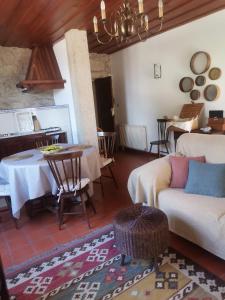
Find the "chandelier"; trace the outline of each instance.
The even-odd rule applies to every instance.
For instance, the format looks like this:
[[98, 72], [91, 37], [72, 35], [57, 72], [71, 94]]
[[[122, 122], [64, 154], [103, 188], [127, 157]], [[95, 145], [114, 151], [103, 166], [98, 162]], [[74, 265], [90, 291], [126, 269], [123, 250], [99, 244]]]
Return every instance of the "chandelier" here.
[[[118, 43], [127, 42], [131, 37], [138, 36], [140, 40], [144, 40], [148, 37], [149, 29], [149, 17], [144, 11], [143, 0], [138, 0], [138, 10], [131, 7], [129, 0], [124, 0], [118, 10], [113, 12], [107, 18], [106, 13], [106, 9], [104, 0], [102, 0], [100, 5], [101, 11], [101, 17], [99, 21], [95, 15], [93, 19], [94, 30], [97, 40], [100, 44], [109, 44], [114, 38]], [[159, 27], [157, 31], [161, 31], [163, 23], [163, 0], [158, 0], [158, 11]], [[99, 35], [99, 26], [101, 30], [101, 35], [106, 35], [108, 38], [101, 39]]]

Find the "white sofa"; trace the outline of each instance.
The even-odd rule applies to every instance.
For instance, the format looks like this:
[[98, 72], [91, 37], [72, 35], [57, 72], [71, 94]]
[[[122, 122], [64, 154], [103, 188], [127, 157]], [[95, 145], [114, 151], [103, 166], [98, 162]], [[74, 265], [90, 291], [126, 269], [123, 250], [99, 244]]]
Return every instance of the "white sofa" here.
[[[144, 203], [148, 205], [157, 207], [164, 211], [168, 217], [170, 230], [183, 237], [197, 244], [203, 248], [225, 260], [225, 198], [219, 198], [208, 196], [189, 194], [185, 193], [183, 189], [177, 189], [169, 188], [171, 173], [171, 169], [168, 156], [150, 162], [132, 171], [128, 180], [128, 189], [134, 203]], [[193, 134], [184, 134], [178, 139], [176, 155], [195, 156], [205, 155], [207, 162], [214, 163], [225, 163], [225, 136], [221, 135]]]

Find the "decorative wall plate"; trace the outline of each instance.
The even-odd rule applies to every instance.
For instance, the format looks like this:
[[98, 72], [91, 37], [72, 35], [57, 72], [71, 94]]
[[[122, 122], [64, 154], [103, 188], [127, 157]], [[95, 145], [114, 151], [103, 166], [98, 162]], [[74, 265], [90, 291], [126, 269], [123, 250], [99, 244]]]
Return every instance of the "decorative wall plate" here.
[[179, 86], [181, 91], [185, 93], [189, 92], [193, 89], [194, 85], [194, 80], [190, 77], [183, 77], [180, 81]]
[[220, 78], [222, 73], [221, 69], [216, 67], [212, 68], [211, 68], [209, 72], [209, 78], [212, 80], [216, 80]]
[[198, 51], [200, 52], [197, 52], [192, 56], [190, 64], [190, 67], [193, 73], [198, 75], [201, 74], [205, 73], [210, 68], [211, 60], [210, 55], [207, 53], [203, 51]]
[[202, 75], [198, 75], [200, 76], [197, 76], [195, 80], [195, 84], [198, 86], [204, 86], [206, 82], [206, 77]]
[[195, 101], [199, 99], [200, 97], [200, 91], [195, 89], [191, 91], [190, 94], [190, 98]]
[[207, 101], [212, 101], [216, 100], [219, 96], [220, 94], [220, 90], [218, 86], [213, 84], [206, 86], [206, 88], [204, 90], [204, 96]]

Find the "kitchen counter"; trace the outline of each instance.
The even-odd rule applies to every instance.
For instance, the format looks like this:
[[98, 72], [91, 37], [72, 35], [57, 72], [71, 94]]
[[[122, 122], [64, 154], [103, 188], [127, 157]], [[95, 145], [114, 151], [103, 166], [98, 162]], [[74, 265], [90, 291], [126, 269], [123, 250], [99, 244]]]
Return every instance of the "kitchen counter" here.
[[23, 132], [19, 132], [3, 134], [0, 134], [0, 140], [3, 139], [7, 139], [9, 138], [20, 137], [34, 135], [44, 134], [47, 135], [57, 134], [65, 132], [60, 129], [61, 130], [54, 131], [48, 130], [50, 131], [44, 130], [35, 131]]
[[4, 157], [23, 151], [31, 149], [36, 148], [36, 143], [37, 139], [44, 137], [50, 140], [51, 140], [51, 136], [55, 135], [59, 135], [59, 143], [67, 143], [67, 135], [66, 131], [59, 130], [57, 131], [45, 131], [41, 130], [39, 131], [28, 132], [20, 133], [15, 133], [12, 135], [4, 136], [0, 137], [0, 160]]

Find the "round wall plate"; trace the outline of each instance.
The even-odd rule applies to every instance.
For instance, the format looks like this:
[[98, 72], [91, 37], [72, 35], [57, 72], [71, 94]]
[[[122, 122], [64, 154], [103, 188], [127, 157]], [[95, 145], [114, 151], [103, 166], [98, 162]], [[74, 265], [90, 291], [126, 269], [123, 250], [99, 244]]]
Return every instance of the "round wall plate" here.
[[212, 80], [216, 80], [220, 78], [222, 73], [221, 69], [216, 67], [212, 68], [211, 68], [209, 72], [209, 78]]
[[197, 76], [195, 80], [195, 84], [198, 86], [204, 86], [206, 82], [206, 77], [202, 75], [198, 75], [200, 76]]
[[194, 80], [190, 77], [183, 77], [180, 81], [179, 86], [181, 91], [185, 93], [189, 92], [193, 89], [194, 85]]
[[190, 94], [190, 98], [194, 101], [198, 100], [200, 97], [200, 91], [195, 89], [191, 91]]
[[212, 101], [216, 100], [219, 96], [220, 94], [220, 90], [218, 86], [213, 84], [206, 86], [206, 88], [204, 90], [204, 96], [207, 101]]
[[190, 64], [190, 67], [193, 73], [197, 75], [205, 73], [210, 68], [211, 60], [210, 55], [207, 53], [203, 51], [198, 51], [200, 52], [197, 52], [192, 56]]

